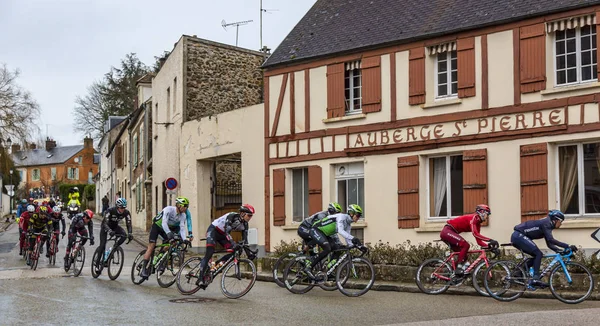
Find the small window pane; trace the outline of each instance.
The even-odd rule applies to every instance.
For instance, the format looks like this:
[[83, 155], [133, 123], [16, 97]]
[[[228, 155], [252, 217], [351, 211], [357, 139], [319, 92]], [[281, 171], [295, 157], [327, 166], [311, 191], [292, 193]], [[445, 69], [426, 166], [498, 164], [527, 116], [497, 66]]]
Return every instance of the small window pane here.
[[591, 41], [589, 37], [582, 37], [581, 40], [581, 49], [582, 51], [589, 50], [591, 45]]
[[349, 88], [350, 86], [350, 78], [345, 78], [345, 88]]
[[557, 84], [565, 84], [566, 82], [566, 71], [562, 70], [557, 72]]
[[557, 31], [556, 34], [556, 38], [557, 40], [561, 40], [565, 38], [565, 31]]
[[578, 185], [578, 175], [577, 152], [577, 146], [564, 146], [559, 148], [559, 175], [560, 197], [560, 209], [567, 214], [579, 214]]
[[586, 35], [590, 34], [591, 30], [590, 26], [588, 25], [589, 26], [585, 26], [581, 28], [581, 35]]
[[592, 42], [592, 48], [595, 49], [596, 49], [597, 45], [596, 41], [596, 37], [593, 37], [591, 38]]
[[577, 70], [575, 69], [568, 69], [567, 72], [567, 82], [570, 83], [577, 82]]
[[582, 80], [588, 80], [592, 79], [591, 66], [587, 66], [582, 68]]
[[456, 82], [457, 80], [457, 71], [453, 71], [452, 73], [451, 71], [451, 82]]
[[560, 55], [565, 53], [565, 43], [564, 41], [560, 41], [556, 43], [556, 51], [557, 55]]
[[357, 203], [358, 199], [358, 183], [357, 179], [350, 179], [348, 180], [347, 181], [347, 196], [348, 204], [352, 204]]
[[450, 51], [451, 59], [456, 59], [457, 57], [457, 51]]
[[567, 53], [571, 53], [576, 52], [576, 40], [574, 39], [570, 39], [568, 40], [567, 41]]
[[600, 213], [600, 174], [599, 170], [600, 164], [600, 143], [594, 143], [592, 144], [583, 144], [584, 160], [583, 164], [585, 192], [585, 213]]
[[430, 195], [431, 200], [430, 201], [431, 205], [430, 214], [433, 217], [438, 217], [447, 216], [447, 176], [446, 157], [442, 157], [438, 158], [433, 158], [429, 160], [430, 168], [430, 187], [431, 191]]
[[565, 56], [557, 56], [556, 60], [557, 62], [557, 69], [563, 69], [565, 68], [566, 60]]
[[367, 212], [365, 211], [364, 194], [364, 178], [359, 178], [358, 181], [358, 196], [357, 203], [363, 210], [363, 212]]
[[463, 205], [463, 167], [462, 156], [450, 156], [451, 164], [450, 172], [451, 180], [451, 216], [459, 216], [464, 214]]
[[592, 51], [591, 57], [592, 55], [592, 60], [593, 64], [596, 64], [597, 62], [597, 52], [595, 49], [593, 50]]
[[586, 51], [588, 52], [582, 52], [581, 55], [581, 64], [584, 65], [589, 65], [591, 62], [591, 51]]
[[576, 35], [576, 30], [574, 29], [570, 29], [566, 30], [566, 37], [569, 38], [574, 38]]
[[360, 76], [355, 76], [353, 81], [354, 83], [353, 87], [354, 86], [355, 87], [359, 87], [361, 85], [361, 81]]
[[345, 207], [347, 207], [346, 192], [346, 180], [338, 180], [337, 198], [337, 202], [344, 208]]
[[438, 64], [438, 72], [443, 72], [447, 71], [447, 61], [439, 61]]
[[451, 88], [452, 94], [457, 94], [457, 84], [455, 81], [453, 84], [452, 82]]
[[445, 73], [441, 73], [443, 74], [438, 74], [438, 84], [446, 84], [447, 82], [447, 74]]
[[593, 66], [592, 67], [592, 79], [597, 79], [597, 69], [595, 65]]
[[304, 211], [303, 213], [304, 203], [304, 194], [303, 169], [294, 169], [292, 172], [292, 182], [293, 204], [293, 221], [302, 221], [304, 217]]
[[443, 96], [447, 95], [447, 85], [439, 85], [438, 88], [438, 96]]
[[571, 54], [567, 55], [567, 67], [575, 67], [576, 65], [576, 54]]

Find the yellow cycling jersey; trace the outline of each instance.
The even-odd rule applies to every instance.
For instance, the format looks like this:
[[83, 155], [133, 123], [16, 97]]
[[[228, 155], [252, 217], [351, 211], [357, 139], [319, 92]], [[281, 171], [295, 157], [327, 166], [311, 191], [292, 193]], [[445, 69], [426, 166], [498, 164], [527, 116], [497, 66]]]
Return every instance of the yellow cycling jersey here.
[[48, 226], [48, 225], [52, 226], [52, 221], [46, 214], [36, 213], [38, 212], [34, 213], [33, 213], [29, 221], [29, 229], [40, 229]]

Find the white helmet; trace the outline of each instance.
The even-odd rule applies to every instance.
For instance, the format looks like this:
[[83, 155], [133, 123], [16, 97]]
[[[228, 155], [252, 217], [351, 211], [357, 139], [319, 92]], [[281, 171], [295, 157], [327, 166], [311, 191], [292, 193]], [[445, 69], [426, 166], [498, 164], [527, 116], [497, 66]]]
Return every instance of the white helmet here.
[[31, 213], [33, 213], [35, 210], [35, 206], [33, 205], [28, 205], [27, 207], [27, 211]]
[[61, 212], [61, 208], [58, 206], [54, 206], [53, 208], [53, 212], [55, 213], [59, 213]]

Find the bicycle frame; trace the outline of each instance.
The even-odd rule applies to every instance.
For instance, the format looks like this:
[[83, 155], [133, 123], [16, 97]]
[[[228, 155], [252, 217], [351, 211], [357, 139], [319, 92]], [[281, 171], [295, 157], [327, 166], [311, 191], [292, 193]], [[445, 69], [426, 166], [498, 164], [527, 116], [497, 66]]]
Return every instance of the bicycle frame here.
[[[559, 253], [547, 254], [542, 257], [545, 258], [553, 258], [547, 266], [543, 268], [540, 274], [540, 279], [544, 277], [548, 273], [550, 272], [557, 263], [560, 263], [564, 271], [566, 276], [569, 283], [572, 283], [572, 279], [568, 271], [567, 267], [565, 263], [570, 261], [573, 254], [571, 250], [568, 254], [564, 255]], [[521, 267], [526, 270], [527, 279], [531, 279], [533, 276], [529, 274], [529, 270], [526, 267], [526, 262], [530, 259], [534, 259], [530, 257], [528, 258], [523, 258], [521, 262], [517, 266]], [[521, 255], [525, 255], [521, 249]]]
[[[116, 248], [116, 243], [119, 238], [125, 238], [126, 236], [118, 234], [114, 234], [116, 235], [111, 236], [106, 240], [106, 244], [108, 244], [109, 241], [114, 241], [113, 245], [109, 247], [111, 248], [111, 250], [107, 258], [106, 256], [106, 259], [109, 259], [108, 258]], [[104, 255], [104, 253], [103, 252], [101, 257], [103, 263], [106, 262]]]
[[[466, 274], [470, 273], [479, 263], [482, 259], [485, 263], [486, 267], [489, 267], [489, 261], [487, 257], [486, 250], [472, 250], [474, 251], [468, 251], [467, 255], [468, 254], [479, 254], [478, 258], [465, 270]], [[450, 265], [454, 271], [456, 268], [456, 259], [453, 258], [460, 254], [457, 252], [452, 252], [446, 259], [443, 263], [450, 264]], [[446, 281], [450, 281], [452, 279], [443, 275], [438, 274], [436, 269], [432, 274], [441, 279]]]
[[342, 262], [344, 262], [348, 256], [350, 261], [357, 257], [362, 257], [368, 252], [363, 250], [361, 255], [357, 256], [352, 255], [351, 250], [355, 248], [353, 247], [351, 248], [345, 248], [333, 250], [332, 253], [342, 251], [344, 251], [344, 253], [336, 262], [333, 266], [329, 268], [330, 269], [326, 272], [326, 276], [328, 276], [332, 274]]

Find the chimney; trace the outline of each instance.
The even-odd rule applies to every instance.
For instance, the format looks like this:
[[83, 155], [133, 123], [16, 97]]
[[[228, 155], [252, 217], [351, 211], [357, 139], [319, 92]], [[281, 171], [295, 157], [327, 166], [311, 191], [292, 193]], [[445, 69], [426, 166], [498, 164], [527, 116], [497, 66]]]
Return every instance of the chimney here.
[[11, 146], [11, 153], [13, 153], [13, 154], [18, 151], [20, 151], [20, 145], [18, 144], [14, 144], [14, 142]]
[[30, 144], [30, 148], [31, 150], [35, 150], [36, 149], [36, 145], [37, 144], [34, 143]]
[[54, 148], [56, 147], [56, 141], [52, 140], [49, 138], [47, 138], [45, 147], [47, 151], [49, 151]]
[[85, 137], [84, 140], [84, 148], [89, 148], [93, 149], [93, 139], [91, 138]]

